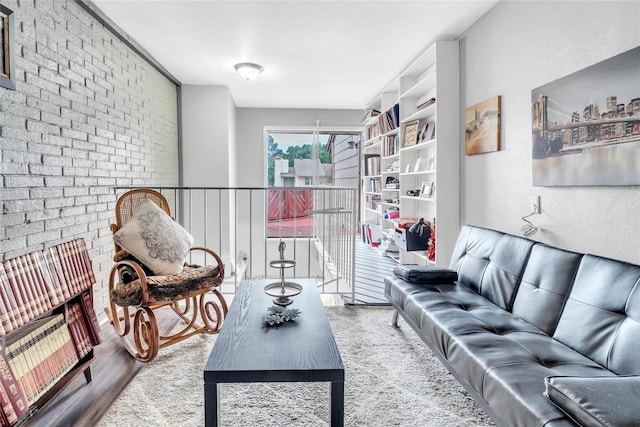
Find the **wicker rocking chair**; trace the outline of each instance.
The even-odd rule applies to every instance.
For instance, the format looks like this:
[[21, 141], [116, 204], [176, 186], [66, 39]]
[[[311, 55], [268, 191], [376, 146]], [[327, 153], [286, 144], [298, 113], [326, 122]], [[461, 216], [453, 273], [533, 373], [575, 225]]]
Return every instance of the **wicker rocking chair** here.
[[[202, 247], [193, 247], [188, 251], [200, 251], [207, 263], [212, 257], [216, 266], [198, 266], [185, 263], [180, 272], [166, 275], [154, 275], [151, 269], [121, 247], [116, 241], [117, 233], [133, 219], [141, 204], [147, 200], [151, 201], [170, 217], [170, 211], [168, 203], [164, 196], [158, 192], [146, 189], [137, 189], [123, 194], [116, 203], [116, 223], [111, 225], [116, 253], [114, 257], [115, 264], [111, 270], [109, 280], [109, 307], [105, 308], [105, 312], [128, 352], [136, 359], [142, 362], [148, 362], [154, 359], [160, 349], [179, 342], [198, 333], [218, 333], [229, 308], [218, 289], [224, 278], [224, 266], [219, 256], [212, 250]], [[176, 332], [166, 335], [160, 333], [154, 312], [163, 307], [169, 307], [186, 325]], [[167, 220], [171, 224], [176, 224], [171, 220]]]

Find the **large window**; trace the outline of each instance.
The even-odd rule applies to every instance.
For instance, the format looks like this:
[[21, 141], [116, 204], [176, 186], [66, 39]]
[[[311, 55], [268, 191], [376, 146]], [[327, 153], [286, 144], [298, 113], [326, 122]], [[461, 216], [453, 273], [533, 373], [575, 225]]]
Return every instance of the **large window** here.
[[[349, 174], [355, 177], [352, 187], [358, 187], [358, 174], [357, 149], [361, 134], [359, 130], [339, 131], [315, 129], [309, 130], [270, 130], [266, 131], [267, 157], [267, 186], [275, 189], [268, 191], [267, 209], [268, 213], [267, 237], [307, 237], [313, 234], [314, 218], [306, 213], [314, 208], [312, 187], [330, 186], [339, 181], [341, 186], [345, 186], [344, 180], [339, 180], [345, 173], [344, 162], [342, 167], [337, 166], [347, 152], [354, 159], [348, 167], [354, 170]], [[290, 190], [286, 187], [297, 187]]]
[[332, 184], [332, 156], [328, 149], [330, 135], [313, 132], [269, 132], [267, 136], [268, 186], [273, 187], [328, 185]]

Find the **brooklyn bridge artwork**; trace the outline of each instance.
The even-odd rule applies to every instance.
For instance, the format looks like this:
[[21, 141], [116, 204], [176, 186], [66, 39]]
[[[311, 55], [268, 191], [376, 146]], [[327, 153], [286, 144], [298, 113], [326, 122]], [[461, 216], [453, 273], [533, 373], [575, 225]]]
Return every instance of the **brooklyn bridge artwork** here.
[[532, 140], [533, 186], [640, 185], [640, 46], [614, 57], [532, 90]]

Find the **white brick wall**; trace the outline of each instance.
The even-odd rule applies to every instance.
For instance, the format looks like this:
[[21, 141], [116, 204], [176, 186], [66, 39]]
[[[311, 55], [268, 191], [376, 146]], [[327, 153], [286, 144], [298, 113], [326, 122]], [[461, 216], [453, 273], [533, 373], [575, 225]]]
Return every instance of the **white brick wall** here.
[[178, 186], [178, 146], [177, 87], [128, 47], [72, 0], [2, 0], [2, 4], [14, 11], [15, 25], [16, 92], [0, 88], [0, 169], [2, 176], [0, 190], [2, 209], [0, 248], [4, 259], [78, 237], [86, 238], [98, 281], [95, 287], [95, 304], [98, 311], [106, 305], [108, 272], [112, 265], [113, 245], [109, 225], [114, 219], [115, 186]]

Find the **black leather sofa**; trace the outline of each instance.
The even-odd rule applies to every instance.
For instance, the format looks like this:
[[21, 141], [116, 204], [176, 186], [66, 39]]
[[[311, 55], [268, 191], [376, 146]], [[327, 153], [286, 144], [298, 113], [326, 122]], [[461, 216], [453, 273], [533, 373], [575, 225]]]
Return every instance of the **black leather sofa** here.
[[449, 267], [457, 272], [457, 280], [428, 281], [424, 284], [407, 281], [395, 275], [385, 278], [385, 295], [396, 310], [393, 323], [401, 315], [499, 426], [640, 426], [640, 266], [605, 258], [566, 251], [516, 236], [472, 226], [464, 226], [459, 235]]

